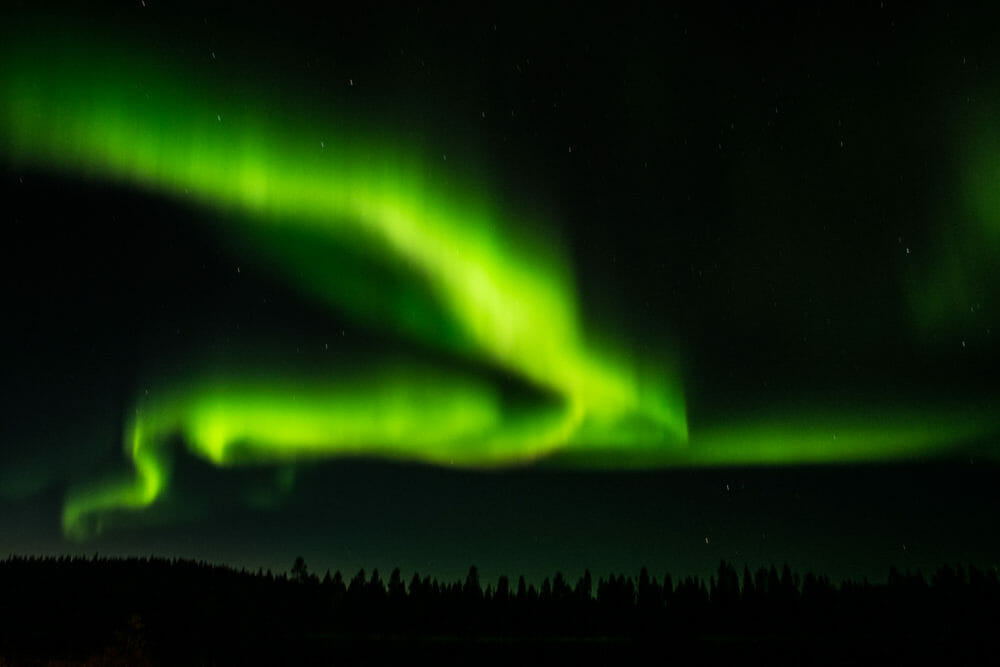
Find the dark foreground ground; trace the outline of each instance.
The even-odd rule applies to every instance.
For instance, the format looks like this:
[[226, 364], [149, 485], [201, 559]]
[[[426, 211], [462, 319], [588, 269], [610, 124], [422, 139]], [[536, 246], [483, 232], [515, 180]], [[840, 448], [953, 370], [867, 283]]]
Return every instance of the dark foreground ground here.
[[189, 561], [13, 558], [0, 563], [0, 665], [151, 665], [514, 664], [819, 665], [1000, 664], [996, 618], [1000, 609], [1000, 586], [996, 572], [967, 567], [943, 567], [931, 576], [890, 571], [887, 583], [847, 582], [837, 585], [811, 573], [801, 577], [783, 567], [740, 572], [725, 562], [709, 580], [653, 578], [643, 569], [636, 578], [613, 575], [593, 581], [588, 571], [571, 586], [560, 573], [536, 586], [502, 577], [483, 588], [474, 567], [463, 582], [443, 583], [414, 574], [407, 584], [396, 569], [385, 582], [377, 571], [357, 573], [347, 582], [339, 572], [316, 578], [300, 560], [290, 576], [244, 572]]
[[199, 665], [330, 665], [342, 664], [395, 665], [417, 664], [440, 665], [655, 665], [998, 665], [995, 641], [977, 643], [924, 641], [913, 642], [897, 638], [811, 638], [771, 637], [684, 638], [666, 634], [660, 641], [623, 638], [520, 639], [516, 638], [379, 638], [363, 639], [347, 637], [299, 638], [264, 646], [242, 644], [202, 646], [199, 650], [165, 659], [151, 652], [112, 646], [86, 657], [50, 656], [45, 650], [33, 654], [15, 653], [0, 660], [0, 665], [147, 665], [170, 664]]

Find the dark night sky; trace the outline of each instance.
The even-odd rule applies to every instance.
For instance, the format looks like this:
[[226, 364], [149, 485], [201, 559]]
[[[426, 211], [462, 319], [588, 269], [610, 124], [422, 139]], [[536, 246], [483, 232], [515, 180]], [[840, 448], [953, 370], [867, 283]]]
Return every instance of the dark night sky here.
[[[566, 242], [585, 322], [600, 322], [635, 349], [669, 349], [680, 362], [691, 426], [769, 409], [794, 415], [802, 403], [849, 410], [865, 404], [995, 405], [998, 364], [1000, 205], [983, 214], [967, 175], [980, 154], [1000, 147], [990, 123], [1000, 112], [1000, 54], [991, 13], [877, 1], [845, 9], [809, 3], [503, 11], [423, 8], [319, 11], [290, 5], [212, 9], [146, 1], [81, 16], [71, 11], [4, 9], [3, 21], [55, 39], [39, 26], [72, 26], [79, 35], [139, 40], [164, 62], [196, 63], [219, 81], [261, 97], [385, 129], [457, 173], [489, 171], [492, 197], [508, 211], [547, 221]], [[2, 414], [0, 434], [0, 553], [118, 553], [181, 556], [284, 571], [300, 553], [314, 569], [393, 568], [456, 578], [475, 562], [484, 575], [634, 571], [707, 573], [723, 558], [754, 565], [775, 563], [843, 576], [883, 578], [890, 564], [928, 569], [957, 560], [998, 567], [996, 433], [946, 458], [808, 467], [736, 467], [635, 471], [562, 470], [545, 466], [483, 472], [358, 460], [225, 470], [180, 453], [170, 509], [78, 545], [62, 537], [59, 514], [69, 485], [111, 469], [126, 470], [121, 433], [137, 387], [150, 372], [183, 373], [191, 356], [237, 354], [267, 340], [267, 354], [293, 368], [309, 367], [315, 342], [339, 336], [345, 356], [415, 346], [317, 304], [258, 267], [243, 247], [218, 232], [213, 212], [119, 184], [83, 180], [17, 164], [0, 155], [5, 228], [2, 256]], [[250, 507], [239, 498], [248, 486], [274, 501]], [[921, 311], [928, 293], [946, 306]]]

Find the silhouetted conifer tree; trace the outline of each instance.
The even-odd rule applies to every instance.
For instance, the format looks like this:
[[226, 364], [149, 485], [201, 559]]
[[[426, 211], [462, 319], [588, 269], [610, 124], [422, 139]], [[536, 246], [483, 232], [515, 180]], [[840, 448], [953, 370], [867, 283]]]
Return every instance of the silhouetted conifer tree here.
[[370, 602], [375, 603], [382, 601], [386, 596], [386, 590], [377, 568], [374, 568], [366, 589], [367, 596]]
[[402, 580], [400, 569], [396, 567], [391, 572], [388, 584], [388, 590], [387, 590], [389, 599], [397, 603], [402, 601], [406, 595], [405, 587]]
[[361, 568], [351, 580], [348, 586], [347, 591], [348, 597], [354, 601], [360, 601], [364, 599], [367, 584], [366, 575], [364, 568]]
[[552, 586], [548, 577], [545, 577], [541, 585], [539, 593], [539, 601], [542, 603], [549, 603], [552, 599]]
[[720, 608], [733, 609], [739, 600], [740, 591], [739, 588], [739, 579], [735, 568], [729, 563], [724, 560], [720, 562], [717, 572], [717, 576], [714, 578], [711, 593], [712, 602]]
[[338, 569], [334, 574], [331, 581], [331, 589], [334, 596], [342, 596], [346, 593], [346, 589], [341, 572]]
[[577, 600], [588, 601], [592, 598], [593, 590], [593, 586], [592, 577], [589, 569], [585, 569], [583, 574], [578, 581], [574, 591], [575, 596]]
[[552, 598], [554, 602], [561, 603], [569, 599], [572, 592], [565, 580], [564, 576], [561, 572], [557, 571], [552, 582]]
[[496, 592], [494, 598], [499, 603], [504, 604], [508, 602], [510, 594], [509, 587], [509, 581], [506, 575], [500, 575], [497, 582]]
[[478, 569], [473, 564], [468, 571], [463, 589], [463, 592], [467, 600], [475, 602], [481, 601], [483, 597], [483, 593], [479, 579]]
[[752, 573], [748, 565], [744, 564], [742, 579], [742, 584], [741, 597], [744, 603], [753, 605], [755, 603], [756, 591]]

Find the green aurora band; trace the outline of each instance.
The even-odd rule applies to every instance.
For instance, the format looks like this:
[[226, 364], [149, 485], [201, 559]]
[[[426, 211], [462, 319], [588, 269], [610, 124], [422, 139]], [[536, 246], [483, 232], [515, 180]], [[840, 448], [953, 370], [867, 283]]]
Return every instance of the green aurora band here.
[[[689, 438], [681, 380], [668, 364], [651, 362], [594, 342], [583, 331], [570, 269], [553, 238], [530, 236], [492, 207], [487, 183], [459, 185], [395, 144], [260, 107], [251, 96], [211, 95], [218, 83], [131, 50], [81, 45], [56, 50], [7, 44], [0, 76], [0, 150], [8, 163], [121, 184], [215, 210], [231, 231], [254, 243], [272, 258], [279, 274], [304, 293], [374, 328], [387, 329], [447, 352], [485, 372], [464, 372], [409, 364], [385, 364], [376, 369], [324, 379], [234, 369], [183, 378], [140, 397], [122, 440], [135, 473], [71, 489], [64, 506], [63, 529], [69, 539], [89, 538], [129, 513], [151, 507], [168, 492], [176, 443], [216, 466], [281, 464], [341, 456], [371, 456], [444, 465], [491, 467], [547, 461], [557, 464], [615, 467], [853, 462], [927, 456], [997, 431], [992, 411], [837, 414], [822, 411], [790, 421], [775, 418], [710, 428]], [[367, 283], [328, 258], [345, 249], [360, 261], [382, 268], [388, 282]], [[514, 400], [489, 377], [498, 372], [528, 387], [531, 400]]]

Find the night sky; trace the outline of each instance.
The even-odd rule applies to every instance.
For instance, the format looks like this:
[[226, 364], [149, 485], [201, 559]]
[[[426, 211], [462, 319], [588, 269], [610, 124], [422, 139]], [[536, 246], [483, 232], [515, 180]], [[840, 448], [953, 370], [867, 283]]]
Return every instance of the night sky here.
[[1000, 412], [1000, 50], [993, 12], [884, 2], [841, 8], [807, 3], [451, 11], [437, 8], [309, 9], [291, 4], [215, 9], [146, 0], [97, 11], [4, 9], [0, 21], [0, 181], [3, 202], [0, 463], [0, 554], [155, 554], [284, 571], [301, 554], [314, 571], [372, 569], [458, 578], [474, 563], [483, 575], [632, 572], [708, 574], [721, 559], [882, 580], [890, 567], [931, 569], [950, 561], [998, 567]]

